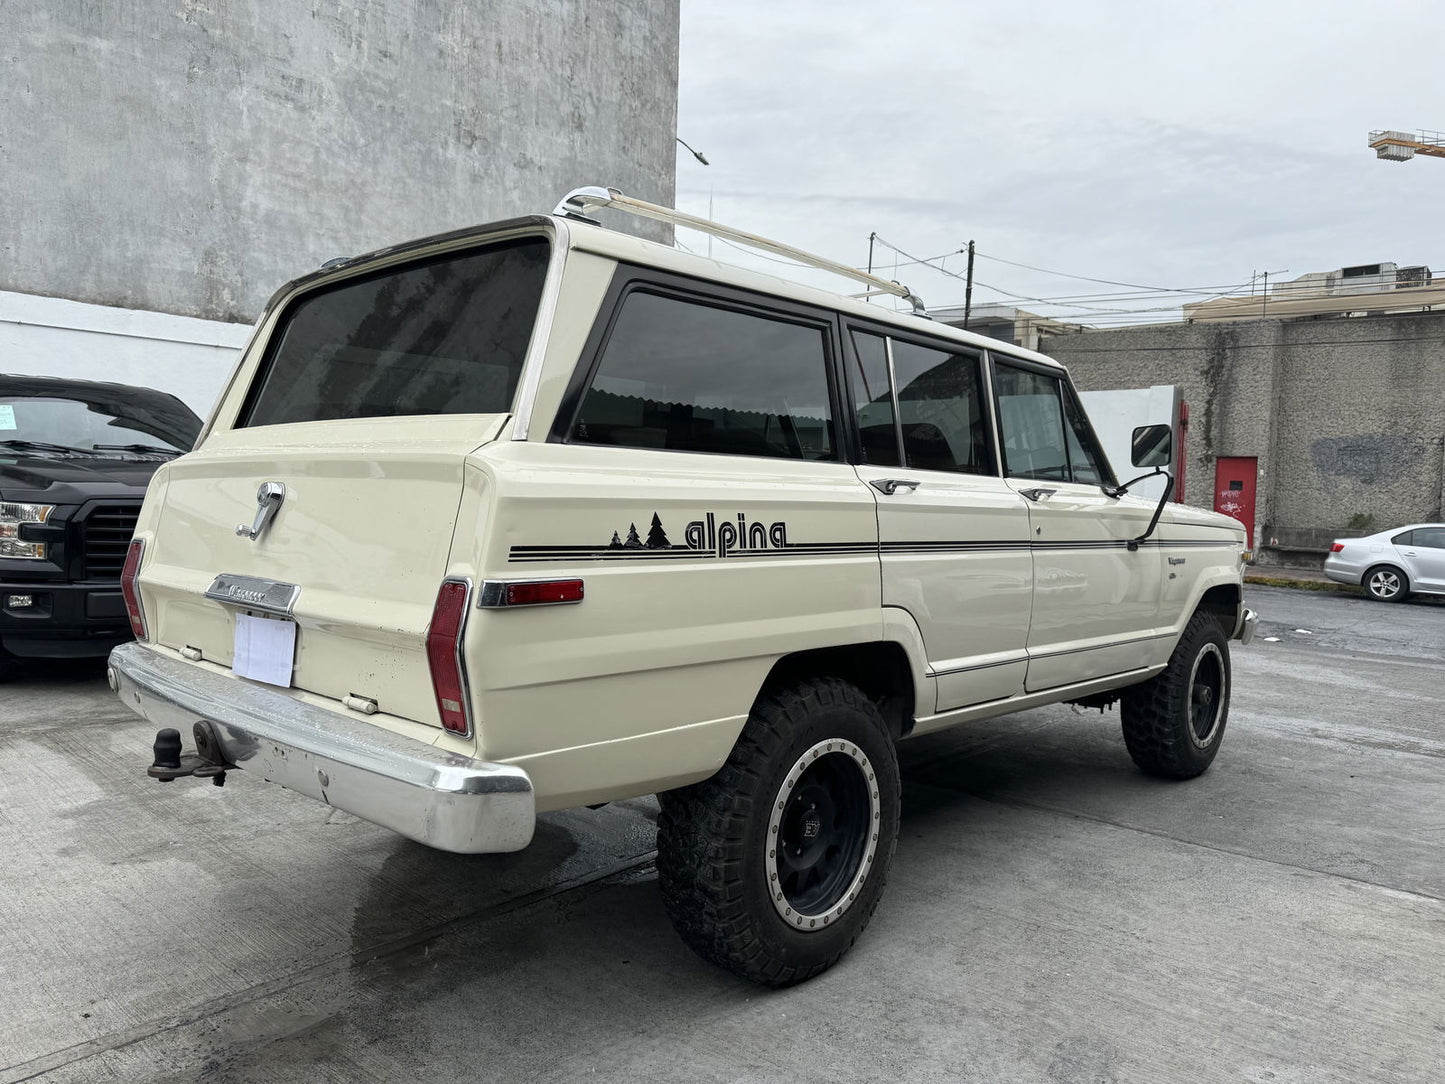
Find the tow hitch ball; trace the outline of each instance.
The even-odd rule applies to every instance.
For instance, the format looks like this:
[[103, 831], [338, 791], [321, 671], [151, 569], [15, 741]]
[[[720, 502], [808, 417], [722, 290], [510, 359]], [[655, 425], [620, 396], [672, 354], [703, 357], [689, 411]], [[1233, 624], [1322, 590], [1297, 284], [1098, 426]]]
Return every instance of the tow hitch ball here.
[[226, 771], [236, 767], [224, 760], [219, 743], [208, 721], [199, 721], [192, 727], [197, 753], [183, 753], [180, 732], [172, 727], [159, 730], [153, 746], [155, 762], [146, 770], [149, 776], [164, 783], [186, 776], [209, 778], [215, 786], [224, 786]]

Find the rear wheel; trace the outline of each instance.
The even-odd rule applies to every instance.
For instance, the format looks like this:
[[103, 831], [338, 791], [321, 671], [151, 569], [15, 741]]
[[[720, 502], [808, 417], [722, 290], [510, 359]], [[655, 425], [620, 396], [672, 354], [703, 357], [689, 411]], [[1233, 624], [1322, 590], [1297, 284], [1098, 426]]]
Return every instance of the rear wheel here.
[[1196, 777], [1208, 769], [1219, 749], [1227, 721], [1231, 676], [1227, 639], [1216, 617], [1200, 610], [1190, 619], [1165, 670], [1149, 681], [1127, 689], [1121, 699], [1121, 723], [1127, 749], [1138, 767], [1146, 773], [1160, 778], [1185, 779]]
[[657, 862], [664, 903], [677, 932], [699, 955], [748, 979], [771, 986], [787, 986], [812, 977], [836, 962], [861, 934], [876, 907], [896, 843], [900, 803], [900, 785], [894, 742], [876, 705], [855, 687], [835, 678], [809, 679], [759, 700], [725, 766], [707, 781], [661, 796]]
[[1369, 596], [1379, 601], [1390, 602], [1401, 602], [1409, 595], [1409, 581], [1407, 576], [1401, 569], [1387, 565], [1380, 565], [1370, 569], [1366, 574], [1362, 582]]

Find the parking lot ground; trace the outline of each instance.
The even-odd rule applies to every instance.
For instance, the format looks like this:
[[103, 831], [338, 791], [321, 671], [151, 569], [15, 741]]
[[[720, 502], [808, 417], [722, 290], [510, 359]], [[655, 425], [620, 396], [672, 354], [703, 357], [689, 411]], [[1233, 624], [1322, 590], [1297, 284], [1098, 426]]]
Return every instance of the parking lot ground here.
[[1263, 614], [1259, 640], [1234, 650], [1234, 699], [1224, 748], [1210, 773], [1188, 784], [1156, 783], [1133, 770], [1118, 734], [1117, 715], [1049, 708], [904, 743], [904, 825], [888, 889], [870, 929], [837, 968], [791, 991], [762, 991], [701, 963], [670, 932], [651, 869], [654, 804], [647, 799], [543, 817], [533, 848], [514, 856], [445, 856], [239, 774], [225, 788], [145, 779], [151, 733], [115, 701], [98, 667], [56, 666], [0, 689], [0, 1082], [40, 1081], [811, 1080], [1429, 1082], [1445, 1077], [1445, 604], [1387, 605], [1356, 597], [1249, 587], [1249, 603]]

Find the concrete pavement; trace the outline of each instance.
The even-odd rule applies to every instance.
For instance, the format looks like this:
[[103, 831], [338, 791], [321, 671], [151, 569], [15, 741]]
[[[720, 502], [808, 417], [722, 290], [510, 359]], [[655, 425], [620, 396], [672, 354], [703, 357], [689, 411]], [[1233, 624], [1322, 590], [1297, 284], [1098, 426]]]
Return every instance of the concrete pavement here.
[[1212, 771], [1194, 783], [1164, 784], [1140, 777], [1124, 753], [1115, 715], [1050, 708], [904, 744], [904, 827], [888, 890], [869, 931], [836, 969], [796, 989], [768, 993], [696, 960], [670, 932], [650, 869], [654, 807], [649, 799], [546, 817], [532, 848], [518, 855], [470, 858], [440, 854], [241, 775], [224, 789], [144, 778], [150, 733], [118, 704], [95, 668], [59, 667], [0, 689], [0, 937], [0, 1081], [712, 1080], [1243, 1081], [1437, 1081], [1445, 1078], [1445, 753], [1445, 606], [1250, 587], [1262, 639], [1235, 651], [1235, 693], [1226, 743]]

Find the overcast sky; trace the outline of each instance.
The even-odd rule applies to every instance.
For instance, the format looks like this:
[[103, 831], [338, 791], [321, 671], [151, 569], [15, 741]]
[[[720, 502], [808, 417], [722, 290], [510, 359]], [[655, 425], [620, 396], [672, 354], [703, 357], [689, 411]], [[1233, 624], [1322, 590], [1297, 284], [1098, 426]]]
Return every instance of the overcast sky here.
[[[1008, 266], [986, 256], [1103, 279], [1171, 288], [1220, 288], [1268, 270], [1272, 279], [1384, 260], [1445, 270], [1445, 159], [1379, 162], [1365, 143], [1370, 129], [1445, 129], [1445, 99], [1436, 58], [1445, 36], [1443, 0], [1218, 0], [1205, 4], [1097, 0], [1093, 3], [979, 0], [888, 5], [840, 0], [682, 0], [678, 133], [712, 162], [706, 168], [678, 148], [678, 206], [705, 215], [711, 192], [716, 219], [862, 266], [871, 231], [917, 257], [932, 257], [977, 241], [976, 281], [1035, 298], [1114, 292], [1115, 288]], [[963, 283], [926, 268], [898, 267], [896, 274], [934, 308], [962, 303]], [[1021, 306], [1100, 325], [1119, 320], [1072, 303], [1048, 308], [1020, 300]], [[760, 269], [780, 269], [718, 245], [716, 255]], [[879, 244], [874, 265], [892, 278], [894, 254]], [[1011, 300], [1006, 294], [977, 286], [974, 303]], [[706, 243], [685, 232], [680, 240], [696, 250]], [[962, 273], [965, 259], [955, 255], [946, 266]], [[1156, 298], [1129, 307], [1169, 304]]]

